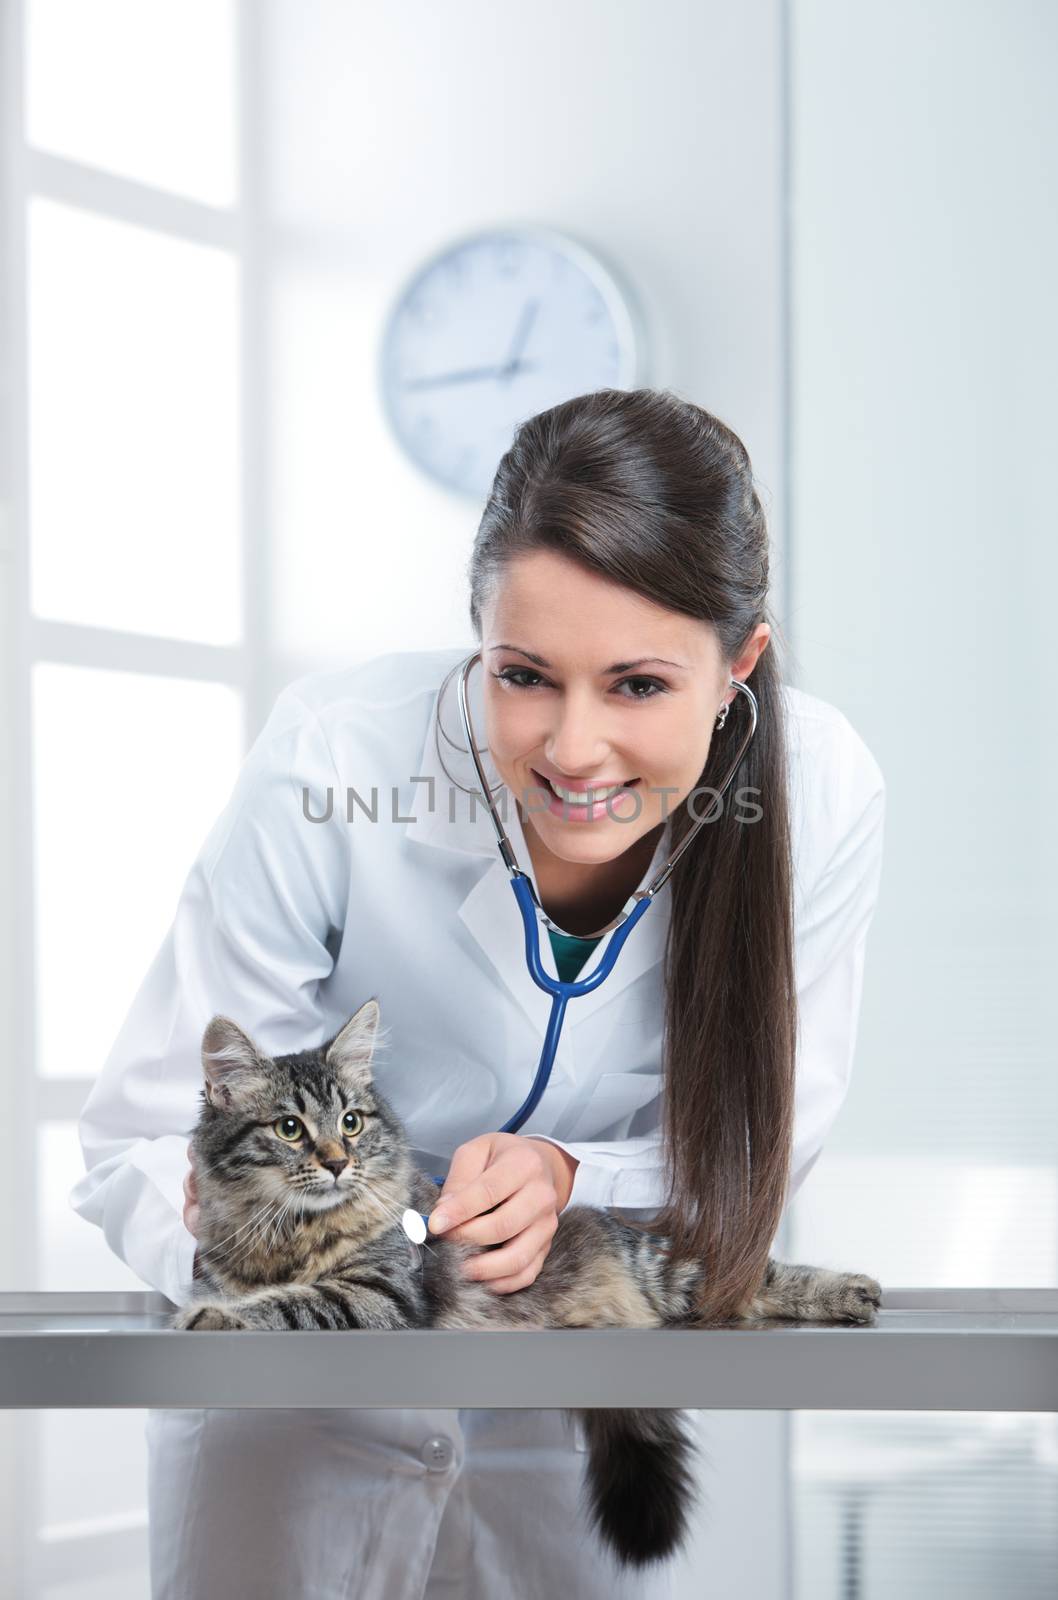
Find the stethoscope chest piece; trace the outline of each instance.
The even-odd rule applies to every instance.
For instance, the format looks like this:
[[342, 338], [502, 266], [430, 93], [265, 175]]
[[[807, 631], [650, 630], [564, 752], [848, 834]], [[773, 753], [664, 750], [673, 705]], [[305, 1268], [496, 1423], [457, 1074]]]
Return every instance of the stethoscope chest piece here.
[[427, 1239], [427, 1227], [425, 1219], [422, 1215], [413, 1209], [408, 1208], [404, 1211], [401, 1218], [401, 1227], [407, 1237], [413, 1244], [422, 1245]]

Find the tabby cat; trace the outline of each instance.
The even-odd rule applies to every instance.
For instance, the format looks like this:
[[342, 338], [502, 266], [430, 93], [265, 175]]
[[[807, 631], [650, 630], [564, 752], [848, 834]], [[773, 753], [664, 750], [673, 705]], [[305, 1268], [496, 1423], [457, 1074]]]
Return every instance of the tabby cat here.
[[[192, 1140], [200, 1212], [198, 1261], [192, 1297], [171, 1320], [175, 1329], [400, 1329], [569, 1328], [693, 1326], [698, 1264], [668, 1262], [662, 1240], [629, 1227], [609, 1212], [575, 1205], [562, 1213], [543, 1267], [533, 1284], [502, 1296], [460, 1273], [462, 1259], [484, 1248], [436, 1236], [421, 1247], [410, 1242], [400, 1223], [406, 1209], [426, 1215], [438, 1201], [436, 1185], [413, 1165], [402, 1124], [373, 1084], [372, 1062], [380, 1045], [378, 1002], [371, 998], [327, 1044], [271, 1059], [231, 1019], [215, 1015], [204, 1032], [202, 1105]], [[693, 1447], [677, 1411], [588, 1409], [577, 1413], [587, 1439], [586, 1505], [593, 1527], [622, 1563], [638, 1567], [671, 1555], [684, 1540], [694, 1496]], [[769, 1262], [760, 1290], [743, 1309], [743, 1317], [871, 1324], [880, 1301], [881, 1288], [871, 1277]]]

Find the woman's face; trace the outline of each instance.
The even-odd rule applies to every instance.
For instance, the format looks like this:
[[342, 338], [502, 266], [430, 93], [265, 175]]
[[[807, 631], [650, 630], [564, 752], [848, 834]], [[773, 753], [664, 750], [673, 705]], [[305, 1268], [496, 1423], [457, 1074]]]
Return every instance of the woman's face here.
[[[727, 680], [748, 676], [771, 632], [764, 623], [754, 633], [752, 645], [728, 671], [711, 625], [670, 610], [596, 574], [556, 552], [538, 550], [511, 560], [481, 618], [487, 743], [497, 771], [547, 850], [567, 862], [589, 864], [613, 860], [670, 817], [697, 784], [706, 762], [718, 712], [735, 694]], [[695, 802], [696, 815], [707, 811], [712, 799], [708, 793]], [[594, 790], [599, 803], [588, 805], [588, 788]], [[607, 802], [604, 791], [619, 788]]]

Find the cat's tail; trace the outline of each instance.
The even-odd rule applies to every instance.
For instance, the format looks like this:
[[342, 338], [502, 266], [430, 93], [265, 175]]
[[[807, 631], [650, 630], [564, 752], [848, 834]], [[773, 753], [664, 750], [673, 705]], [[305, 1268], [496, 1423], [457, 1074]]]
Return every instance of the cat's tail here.
[[636, 1409], [621, 1410], [597, 1409], [576, 1411], [589, 1445], [586, 1477], [587, 1513], [602, 1540], [626, 1566], [643, 1567], [666, 1558], [678, 1551], [688, 1531], [690, 1515], [698, 1494], [693, 1468], [696, 1450], [679, 1411]]

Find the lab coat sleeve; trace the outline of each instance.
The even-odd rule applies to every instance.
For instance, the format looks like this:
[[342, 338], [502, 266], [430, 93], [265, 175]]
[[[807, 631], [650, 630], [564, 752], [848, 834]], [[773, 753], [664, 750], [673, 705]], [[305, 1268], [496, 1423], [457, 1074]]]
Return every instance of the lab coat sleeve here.
[[[101, 1227], [110, 1247], [138, 1276], [179, 1305], [189, 1298], [196, 1241], [183, 1223], [183, 1182], [188, 1169], [188, 1143], [202, 1103], [201, 1041], [206, 1024], [216, 1012], [231, 1016], [270, 1054], [306, 1048], [319, 1025], [318, 984], [329, 975], [344, 922], [350, 871], [337, 776], [323, 730], [312, 711], [289, 688], [280, 695], [264, 728], [243, 763], [229, 801], [209, 832], [183, 886], [169, 931], [146, 973], [119, 1034], [85, 1102], [78, 1128], [86, 1170], [68, 1197], [75, 1212]], [[309, 821], [303, 813], [303, 787], [308, 787], [310, 814], [323, 816], [329, 786], [335, 799], [330, 821]]]
[[[885, 786], [881, 772], [866, 746], [850, 731], [851, 756], [842, 762], [835, 794], [827, 799], [834, 809], [831, 832], [840, 834], [795, 919], [796, 942], [795, 973], [798, 1001], [795, 1116], [786, 1210], [817, 1160], [848, 1090], [858, 1026], [867, 936], [879, 894], [885, 810]], [[663, 1204], [664, 1194], [660, 1101], [656, 1102], [659, 1127], [644, 1136], [613, 1141], [572, 1143], [549, 1139], [579, 1161], [568, 1203], [654, 1212]]]
[[568, 1143], [545, 1135], [533, 1134], [556, 1145], [579, 1161], [566, 1206], [618, 1207], [623, 1210], [656, 1211], [663, 1202], [663, 1182], [661, 1132], [659, 1128], [651, 1134], [620, 1140]]

